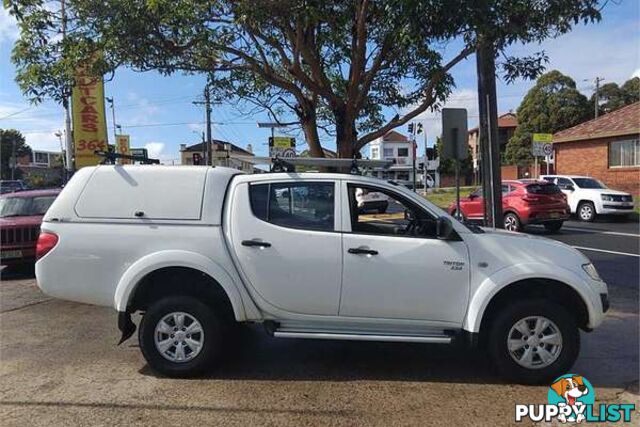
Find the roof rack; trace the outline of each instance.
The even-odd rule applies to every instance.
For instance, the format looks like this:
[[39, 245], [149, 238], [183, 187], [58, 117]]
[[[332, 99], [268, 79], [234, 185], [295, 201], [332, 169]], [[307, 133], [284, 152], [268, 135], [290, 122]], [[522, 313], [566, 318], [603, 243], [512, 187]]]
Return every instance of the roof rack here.
[[133, 161], [137, 161], [143, 164], [160, 164], [159, 159], [154, 159], [143, 156], [137, 155], [127, 155], [109, 151], [94, 151], [94, 154], [104, 158], [99, 164], [116, 164], [116, 159], [124, 159]]
[[349, 168], [351, 174], [360, 175], [363, 169], [382, 168], [386, 169], [394, 163], [390, 160], [347, 159], [331, 158], [305, 157], [287, 157], [283, 158], [278, 156], [270, 157], [231, 155], [231, 158], [254, 164], [261, 164], [270, 165], [270, 172], [295, 172], [295, 166], [338, 168]]

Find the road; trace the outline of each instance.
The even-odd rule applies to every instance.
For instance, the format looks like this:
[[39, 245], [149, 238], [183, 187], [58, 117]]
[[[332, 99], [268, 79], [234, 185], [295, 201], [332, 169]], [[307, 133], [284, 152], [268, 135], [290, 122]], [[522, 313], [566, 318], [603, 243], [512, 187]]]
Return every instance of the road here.
[[[147, 368], [134, 338], [117, 348], [116, 314], [109, 309], [55, 300], [40, 293], [31, 277], [5, 275], [0, 286], [0, 424], [5, 425], [106, 425], [125, 424], [168, 425], [200, 423], [206, 425], [488, 425], [513, 425], [515, 403], [546, 403], [547, 387], [531, 387], [507, 384], [495, 377], [482, 354], [434, 345], [290, 340], [270, 338], [258, 327], [242, 328], [221, 367], [205, 379], [175, 380], [158, 377]], [[529, 232], [553, 238], [584, 249], [610, 287], [612, 307], [603, 325], [594, 333], [582, 333], [582, 351], [573, 371], [587, 377], [594, 385], [599, 403], [635, 403], [639, 409], [638, 384], [639, 371], [638, 290], [639, 243], [638, 223], [601, 223], [587, 224], [571, 222], [557, 236], [532, 228]], [[633, 419], [640, 416], [637, 408]]]

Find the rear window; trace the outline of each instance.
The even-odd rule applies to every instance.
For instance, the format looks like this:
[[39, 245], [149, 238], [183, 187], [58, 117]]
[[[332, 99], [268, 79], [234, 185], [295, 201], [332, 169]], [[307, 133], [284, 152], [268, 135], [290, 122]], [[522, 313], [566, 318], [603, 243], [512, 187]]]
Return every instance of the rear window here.
[[526, 186], [527, 192], [533, 194], [555, 194], [562, 193], [560, 189], [557, 185], [549, 183], [548, 184], [542, 183], [538, 183], [532, 184]]

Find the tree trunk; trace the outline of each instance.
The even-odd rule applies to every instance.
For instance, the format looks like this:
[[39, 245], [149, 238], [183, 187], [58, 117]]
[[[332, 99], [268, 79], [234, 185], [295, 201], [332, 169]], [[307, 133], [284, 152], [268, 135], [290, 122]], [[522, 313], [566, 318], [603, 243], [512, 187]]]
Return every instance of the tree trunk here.
[[484, 209], [486, 225], [492, 226], [495, 221], [496, 228], [503, 228], [500, 151], [498, 138], [497, 115], [497, 102], [495, 78], [496, 73], [495, 66], [495, 54], [493, 42], [480, 36], [477, 52], [477, 60], [479, 115], [479, 134], [481, 157], [481, 172], [483, 183]]
[[336, 122], [336, 141], [338, 157], [352, 159], [357, 153], [353, 151], [357, 140], [357, 135], [355, 123], [355, 120], [351, 118], [341, 109], [334, 111], [334, 115]]
[[300, 121], [305, 137], [306, 142], [308, 146], [311, 157], [317, 157], [321, 158], [325, 157], [324, 152], [321, 146], [317, 126], [317, 121], [315, 109], [313, 109], [299, 116]]

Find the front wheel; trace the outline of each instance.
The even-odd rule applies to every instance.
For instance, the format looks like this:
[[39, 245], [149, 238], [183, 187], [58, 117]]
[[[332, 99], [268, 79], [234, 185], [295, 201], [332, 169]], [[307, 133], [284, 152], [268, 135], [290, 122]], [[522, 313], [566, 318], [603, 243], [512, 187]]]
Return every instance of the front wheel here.
[[508, 213], [504, 215], [504, 229], [508, 231], [511, 231], [516, 232], [521, 231], [522, 227], [519, 217], [515, 214], [511, 212]]
[[558, 232], [561, 228], [563, 224], [563, 221], [554, 221], [552, 222], [544, 223], [544, 226], [547, 231], [552, 232]]
[[493, 321], [488, 332], [489, 351], [494, 365], [500, 374], [508, 379], [525, 384], [545, 384], [570, 370], [578, 355], [580, 346], [579, 331], [575, 320], [562, 305], [542, 299], [535, 300], [514, 302], [506, 306]]
[[201, 374], [217, 359], [222, 346], [221, 321], [215, 314], [212, 308], [194, 298], [186, 296], [174, 296], [165, 298], [154, 303], [148, 308], [142, 320], [139, 331], [139, 343], [143, 355], [152, 369], [164, 375], [171, 377], [191, 377]]
[[579, 219], [587, 222], [591, 222], [595, 219], [596, 213], [594, 205], [592, 202], [583, 202], [579, 204], [577, 211]]

